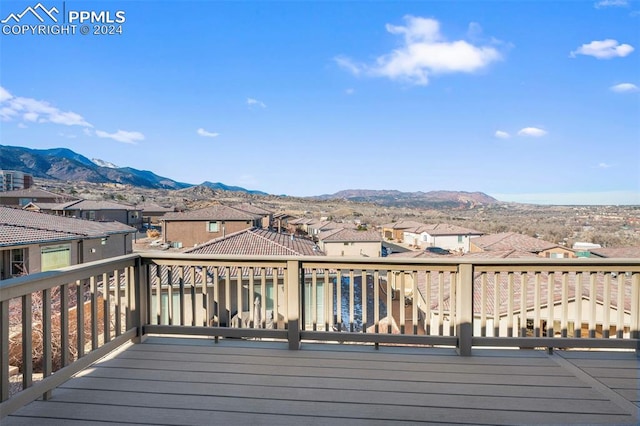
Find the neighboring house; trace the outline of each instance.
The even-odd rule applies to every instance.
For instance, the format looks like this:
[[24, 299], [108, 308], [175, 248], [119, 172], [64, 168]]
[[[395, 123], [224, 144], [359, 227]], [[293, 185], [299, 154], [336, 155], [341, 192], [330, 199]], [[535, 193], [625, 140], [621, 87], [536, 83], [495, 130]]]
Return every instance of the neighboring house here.
[[309, 223], [307, 227], [309, 236], [313, 239], [317, 241], [320, 234], [328, 231], [344, 229], [357, 229], [356, 225], [352, 223], [345, 223], [330, 221], [324, 221], [320, 220], [312, 223]]
[[260, 215], [262, 219], [260, 227], [264, 229], [270, 229], [272, 223], [273, 217], [273, 212], [249, 203], [232, 204], [231, 207], [253, 214]]
[[263, 216], [223, 205], [216, 205], [202, 209], [184, 212], [167, 213], [160, 219], [162, 226], [162, 238], [164, 243], [170, 243], [178, 248], [199, 245], [216, 238], [221, 237], [249, 228], [257, 227], [261, 228]]
[[0, 207], [0, 279], [44, 271], [131, 253], [132, 249], [132, 240], [135, 229], [117, 222], [95, 222], [5, 207]]
[[426, 225], [422, 223], [413, 221], [399, 221], [382, 225], [382, 235], [384, 239], [389, 240], [393, 240], [400, 243], [404, 242], [404, 231], [408, 229], [415, 228]]
[[289, 222], [297, 219], [296, 217], [286, 213], [281, 212], [273, 214], [271, 228], [277, 232], [289, 232]]
[[98, 222], [109, 221], [114, 221], [140, 229], [142, 226], [142, 217], [141, 210], [134, 206], [107, 201], [78, 200], [44, 208], [40, 211], [68, 217], [80, 218]]
[[[219, 317], [209, 318], [212, 323], [226, 324], [230, 321], [236, 326], [248, 327], [283, 328], [286, 314], [286, 299], [284, 289], [284, 273], [283, 269], [265, 268], [219, 268], [217, 280], [214, 271], [208, 271], [207, 277], [210, 287], [219, 282], [217, 306], [221, 308]], [[183, 251], [190, 254], [223, 255], [257, 255], [280, 256], [324, 256], [324, 254], [312, 241], [258, 228], [249, 228], [207, 242], [197, 247]], [[238, 273], [241, 273], [242, 288], [241, 293], [243, 309], [240, 314], [226, 310], [226, 306], [236, 306], [238, 298]], [[309, 294], [311, 287], [308, 283], [305, 287], [305, 293], [308, 301], [305, 305], [307, 311], [311, 308]], [[216, 312], [214, 296], [208, 298], [211, 304], [210, 312]], [[318, 295], [323, 298], [322, 283], [318, 283]], [[274, 292], [274, 272], [278, 281], [277, 292]], [[229, 301], [225, 297], [227, 289], [229, 290]], [[249, 294], [251, 289], [253, 285], [253, 293]], [[201, 277], [202, 273], [195, 276]]]
[[484, 235], [484, 233], [470, 229], [448, 224], [437, 224], [433, 225], [422, 225], [418, 227], [406, 229], [403, 233], [403, 241], [408, 244], [412, 245], [416, 248], [439, 247], [448, 250], [462, 253], [466, 253], [470, 251], [470, 247], [471, 239]]
[[143, 202], [136, 205], [135, 207], [141, 211], [142, 219], [143, 223], [148, 225], [155, 224], [159, 223], [161, 217], [168, 213], [172, 213], [177, 210], [173, 207], [167, 207], [159, 205], [155, 203], [149, 202]]
[[640, 247], [622, 247], [620, 248], [603, 248], [591, 249], [589, 250], [591, 257], [608, 258], [625, 258], [640, 259]]
[[[515, 335], [524, 327], [528, 336], [532, 335], [537, 328], [544, 337], [548, 326], [553, 329], [556, 335], [560, 333], [562, 313], [565, 309], [573, 319], [578, 306], [582, 312], [588, 312], [593, 309], [596, 317], [595, 326], [596, 336], [601, 337], [605, 332], [613, 336], [620, 331], [628, 337], [630, 330], [629, 326], [617, 331], [614, 327], [606, 328], [606, 324], [614, 324], [619, 315], [622, 315], [624, 324], [631, 324], [631, 277], [624, 277], [625, 287], [622, 297], [622, 313], [618, 312], [618, 289], [621, 279], [609, 279], [602, 273], [595, 274], [595, 291], [591, 293], [591, 283], [584, 276], [580, 277], [582, 287], [577, 287], [580, 274], [572, 273], [567, 274], [542, 272], [538, 273], [516, 274], [510, 278], [511, 274], [476, 274], [474, 280], [474, 335], [481, 335], [483, 328], [487, 336], [505, 335], [511, 323]], [[455, 275], [448, 273], [428, 278], [426, 273], [420, 271], [417, 275], [417, 295], [405, 292], [406, 296], [418, 303], [421, 316], [434, 331], [442, 325], [446, 329], [450, 327], [449, 316], [451, 289]], [[577, 323], [573, 321], [567, 321], [567, 331], [569, 336], [573, 335], [575, 330], [581, 330], [583, 336], [588, 335], [589, 325], [587, 321], [583, 320]], [[553, 300], [549, 304], [548, 293], [549, 282], [557, 289], [566, 286], [567, 302], [563, 307], [562, 296], [558, 291], [553, 293]], [[527, 319], [524, 321], [521, 298], [523, 281], [526, 287], [524, 305]], [[411, 274], [405, 274], [405, 291], [412, 288], [413, 283]], [[553, 313], [554, 324], [547, 324], [550, 307]], [[535, 309], [539, 309], [540, 323], [535, 324]], [[441, 302], [444, 310], [442, 319], [437, 313]], [[605, 304], [610, 302], [612, 306], [608, 311], [604, 309]], [[527, 258], [526, 253], [520, 253], [516, 257]], [[509, 288], [512, 288], [512, 301], [509, 300]], [[392, 284], [393, 288], [397, 288], [398, 278]], [[539, 257], [529, 253], [529, 259]], [[483, 311], [482, 307], [484, 298], [487, 302]], [[498, 295], [496, 296], [496, 279], [498, 284]], [[540, 290], [537, 296], [535, 290], [538, 285]], [[608, 302], [606, 288], [610, 289]], [[486, 288], [486, 295], [482, 294], [482, 288]], [[577, 293], [577, 288], [581, 288], [581, 294]], [[514, 257], [508, 254], [501, 257]]]
[[470, 252], [474, 253], [479, 252], [486, 252], [510, 250], [533, 253], [540, 257], [555, 258], [575, 258], [576, 254], [573, 250], [544, 240], [513, 232], [505, 232], [507, 233], [491, 234], [473, 238], [470, 245]]
[[2, 192], [0, 192], [0, 205], [12, 207], [24, 207], [30, 204], [37, 204], [56, 205], [74, 200], [78, 200], [78, 198], [62, 194], [59, 194], [36, 188], [27, 188], [29, 189], [24, 189]]
[[321, 250], [328, 256], [348, 256], [381, 257], [382, 253], [382, 239], [380, 235], [377, 231], [346, 229], [335, 229], [323, 232], [318, 235], [318, 244]]
[[0, 192], [19, 190], [26, 189], [30, 188], [33, 184], [33, 178], [31, 174], [25, 173], [20, 171], [8, 170], [0, 170]]
[[292, 234], [309, 234], [309, 226], [318, 221], [317, 219], [311, 218], [298, 218], [300, 219], [288, 220], [288, 226], [287, 231]]

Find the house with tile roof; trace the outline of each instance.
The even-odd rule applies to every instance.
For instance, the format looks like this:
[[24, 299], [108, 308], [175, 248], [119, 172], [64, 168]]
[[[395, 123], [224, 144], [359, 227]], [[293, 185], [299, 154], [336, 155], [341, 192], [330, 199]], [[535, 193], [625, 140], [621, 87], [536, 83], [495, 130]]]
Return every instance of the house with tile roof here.
[[474, 253], [479, 252], [488, 252], [510, 250], [533, 253], [540, 257], [555, 258], [575, 258], [576, 255], [574, 251], [566, 247], [537, 238], [513, 232], [504, 232], [506, 233], [490, 234], [479, 237], [473, 238], [470, 245], [470, 252]]
[[162, 228], [162, 239], [164, 243], [172, 244], [176, 248], [191, 247], [203, 244], [213, 239], [226, 236], [242, 230], [256, 227], [261, 229], [263, 216], [259, 214], [247, 212], [233, 207], [222, 205], [215, 205], [205, 208], [191, 211], [167, 213], [160, 220]]
[[416, 227], [403, 230], [403, 241], [419, 249], [430, 247], [439, 247], [448, 250], [461, 253], [466, 253], [470, 251], [471, 239], [484, 235], [483, 232], [448, 224], [435, 224], [431, 225], [423, 225]]
[[272, 224], [273, 216], [273, 212], [264, 208], [263, 208], [251, 203], [239, 203], [231, 205], [231, 207], [253, 214], [260, 215], [262, 219], [260, 227], [264, 229], [270, 229]]
[[[626, 324], [622, 331], [607, 325], [615, 323], [620, 314], [624, 323], [631, 324], [632, 274], [619, 274], [612, 277], [602, 273], [586, 274], [572, 272], [564, 273], [534, 272], [511, 274], [484, 274], [476, 272], [473, 283], [474, 334], [490, 336], [506, 335], [511, 323], [515, 336], [520, 329], [526, 329], [529, 336], [537, 330], [545, 337], [547, 328], [553, 328], [555, 334], [560, 332], [562, 315], [565, 310], [570, 318], [566, 325], [569, 337], [579, 330], [582, 336], [587, 336], [590, 327], [595, 325], [595, 338], [620, 333], [629, 334], [631, 328]], [[436, 331], [440, 327], [449, 328], [449, 312], [452, 297], [451, 288], [455, 286], [456, 275], [452, 273], [434, 274], [422, 271], [416, 273], [417, 283], [417, 294], [413, 295], [413, 274], [404, 274], [406, 297], [417, 303], [423, 324]], [[594, 311], [595, 324], [589, 324], [586, 320], [576, 321], [576, 313]], [[549, 299], [549, 286], [556, 289], [566, 287], [567, 301], [563, 303], [561, 294], [557, 291], [553, 292], [553, 299]], [[397, 290], [399, 281], [398, 277], [392, 277], [392, 287]], [[536, 309], [541, 323], [534, 323]], [[442, 318], [437, 312], [441, 305], [444, 309]], [[554, 318], [554, 324], [546, 324], [549, 317]], [[527, 258], [527, 254], [521, 253], [518, 258]], [[535, 254], [529, 254], [529, 258], [537, 258]]]
[[608, 258], [623, 258], [640, 259], [640, 247], [619, 247], [615, 248], [595, 248], [589, 250], [591, 257]]
[[381, 226], [381, 230], [383, 238], [387, 240], [392, 240], [401, 243], [404, 241], [404, 231], [408, 229], [415, 228], [422, 226], [425, 226], [425, 224], [419, 222], [407, 220], [402, 220], [397, 222], [388, 223]]
[[[242, 283], [241, 294], [244, 305], [241, 314], [220, 309], [220, 315], [212, 320], [224, 324], [230, 321], [236, 325], [241, 322], [242, 327], [250, 327], [279, 328], [284, 326], [285, 305], [284, 280], [284, 270], [271, 268], [244, 268], [230, 267], [227, 271], [219, 270], [218, 283], [229, 278], [229, 285], [219, 285], [217, 302], [220, 307], [227, 306], [226, 301], [227, 293], [229, 298], [229, 306], [235, 306], [238, 299], [238, 275]], [[194, 248], [185, 249], [184, 253], [193, 254], [224, 255], [307, 256], [325, 256], [318, 246], [310, 240], [259, 228], [249, 228], [211, 240]], [[210, 271], [208, 279], [213, 284], [215, 271]], [[318, 291], [319, 297], [323, 297], [322, 284], [320, 282]], [[306, 292], [310, 292], [310, 284], [306, 283]], [[215, 306], [211, 306], [211, 311], [216, 312]], [[259, 312], [255, 311], [257, 305]]]
[[339, 228], [322, 232], [318, 236], [318, 244], [321, 250], [329, 256], [372, 257], [381, 257], [382, 253], [382, 239], [380, 235], [377, 231]]
[[289, 227], [289, 222], [297, 219], [296, 217], [287, 213], [283, 212], [278, 212], [273, 214], [272, 225], [271, 223], [271, 228], [277, 232], [285, 232], [292, 233]]
[[214, 255], [221, 254], [244, 255], [301, 256], [313, 256], [324, 255], [317, 245], [310, 240], [259, 228], [248, 228], [222, 237], [216, 238], [193, 248], [187, 249], [183, 252], [193, 254], [205, 254]]
[[30, 188], [10, 191], [0, 192], [0, 205], [12, 207], [24, 207], [31, 203], [38, 204], [57, 205], [79, 199], [78, 198], [70, 195], [56, 193], [32, 187]]
[[71, 218], [7, 207], [0, 207], [0, 279], [44, 271], [131, 253], [133, 235], [136, 229], [117, 222], [97, 222]]
[[176, 208], [171, 206], [166, 206], [160, 205], [156, 203], [148, 201], [143, 202], [139, 203], [134, 206], [141, 211], [142, 219], [143, 223], [148, 225], [155, 224], [159, 224], [159, 218], [163, 216], [168, 213], [172, 213], [176, 211]]
[[94, 200], [85, 200], [82, 199], [47, 207], [51, 210], [42, 209], [42, 211], [64, 216], [79, 218], [95, 221], [116, 221], [126, 225], [141, 229], [142, 225], [142, 213], [140, 208], [130, 205], [110, 201]]

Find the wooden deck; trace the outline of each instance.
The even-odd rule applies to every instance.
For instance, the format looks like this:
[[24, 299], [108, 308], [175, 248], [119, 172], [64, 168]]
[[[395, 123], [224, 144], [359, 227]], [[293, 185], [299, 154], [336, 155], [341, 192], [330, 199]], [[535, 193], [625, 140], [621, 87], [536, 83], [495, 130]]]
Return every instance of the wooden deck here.
[[474, 350], [473, 357], [459, 357], [452, 349], [393, 347], [381, 347], [376, 351], [372, 346], [304, 343], [300, 351], [289, 351], [286, 343], [221, 339], [217, 345], [210, 339], [149, 337], [143, 344], [131, 345], [109, 356], [54, 390], [50, 400], [33, 402], [2, 421], [2, 426], [62, 424], [67, 425], [118, 424], [189, 425], [229, 424], [309, 425], [320, 424], [340, 425], [435, 424], [615, 424], [634, 425], [639, 423], [640, 401], [640, 360], [631, 352], [597, 352], [557, 351], [552, 356], [543, 351], [521, 350]]

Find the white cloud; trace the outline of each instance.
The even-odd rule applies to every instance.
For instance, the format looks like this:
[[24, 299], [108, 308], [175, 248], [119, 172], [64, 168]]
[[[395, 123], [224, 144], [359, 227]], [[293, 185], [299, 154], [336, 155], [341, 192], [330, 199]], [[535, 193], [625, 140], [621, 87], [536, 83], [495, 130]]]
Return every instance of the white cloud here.
[[219, 136], [219, 133], [209, 132], [202, 128], [198, 128], [196, 132], [199, 135], [205, 137], [215, 137]]
[[361, 75], [362, 70], [367, 67], [363, 64], [357, 64], [349, 58], [341, 55], [334, 57], [334, 60], [337, 65], [351, 73], [356, 76]]
[[253, 98], [247, 98], [247, 105], [252, 106], [259, 106], [263, 108], [266, 108], [266, 104], [263, 103], [263, 102]]
[[596, 2], [594, 5], [595, 8], [618, 7], [627, 7], [629, 4], [627, 0], [603, 0]]
[[537, 137], [541, 137], [546, 135], [547, 133], [548, 132], [544, 130], [539, 128], [533, 127], [527, 127], [518, 131], [518, 135], [522, 136]]
[[28, 126], [26, 124], [22, 123], [18, 123], [18, 127], [24, 129], [24, 128], [28, 128]]
[[345, 94], [349, 95], [353, 95], [355, 93], [355, 89], [351, 88], [349, 88], [345, 90]]
[[495, 137], [502, 139], [506, 139], [510, 138], [510, 134], [507, 132], [501, 130], [497, 130], [495, 133]]
[[640, 88], [634, 84], [630, 83], [622, 83], [610, 87], [610, 91], [611, 90], [617, 93], [625, 93], [636, 92], [640, 91]]
[[605, 163], [600, 163], [595, 167], [601, 169], [606, 169], [612, 167], [612, 165]]
[[144, 136], [142, 133], [134, 131], [127, 131], [119, 130], [116, 132], [111, 134], [101, 130], [96, 130], [95, 135], [101, 138], [108, 138], [124, 143], [135, 144], [139, 141], [144, 140]]
[[6, 90], [6, 89], [1, 86], [0, 87], [0, 102], [4, 102], [9, 100], [14, 97]]
[[628, 44], [621, 44], [616, 40], [610, 39], [599, 41], [593, 41], [590, 43], [581, 45], [577, 50], [570, 52], [570, 57], [574, 58], [578, 54], [589, 56], [592, 56], [598, 59], [611, 59], [617, 57], [625, 57], [634, 51], [634, 47]]
[[23, 115], [23, 119], [26, 121], [31, 122], [37, 122], [39, 116], [37, 113], [33, 112], [28, 112]]
[[[403, 42], [401, 46], [388, 53], [378, 57], [373, 65], [359, 64], [344, 56], [339, 56], [333, 59], [338, 65], [355, 75], [364, 74], [408, 82], [417, 85], [428, 85], [430, 76], [437, 74], [454, 73], [471, 73], [487, 67], [491, 63], [499, 60], [503, 57], [496, 48], [491, 46], [477, 46], [464, 40], [447, 41], [440, 31], [440, 23], [434, 19], [418, 17], [408, 15], [404, 17], [405, 25], [397, 25], [387, 24], [386, 29], [390, 34], [403, 36]], [[472, 24], [472, 31], [476, 36], [481, 30], [477, 24]]]
[[59, 109], [44, 101], [37, 100], [32, 98], [18, 97], [12, 95], [4, 88], [0, 86], [0, 101], [1, 105], [0, 112], [0, 118], [4, 121], [10, 121], [20, 116], [26, 121], [44, 123], [52, 123], [71, 126], [94, 127], [80, 115], [71, 111], [66, 112]]

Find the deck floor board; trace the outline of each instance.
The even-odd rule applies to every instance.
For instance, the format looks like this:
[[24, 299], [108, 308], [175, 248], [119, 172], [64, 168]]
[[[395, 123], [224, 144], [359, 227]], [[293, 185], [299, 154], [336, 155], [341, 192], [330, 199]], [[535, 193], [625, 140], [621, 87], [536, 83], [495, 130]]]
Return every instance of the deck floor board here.
[[100, 361], [54, 390], [51, 399], [35, 401], [2, 420], [3, 426], [62, 424], [78, 425], [131, 424], [176, 425], [233, 424], [323, 425], [444, 424], [608, 424], [633, 425], [638, 423], [640, 407], [638, 360], [633, 353], [605, 352], [563, 352], [562, 357], [578, 369], [565, 368], [542, 351], [474, 350], [473, 357], [458, 357], [451, 349], [384, 346], [378, 350], [366, 345], [305, 344], [300, 351], [289, 351], [284, 343], [221, 339], [217, 345], [209, 339], [158, 338], [122, 349]]

